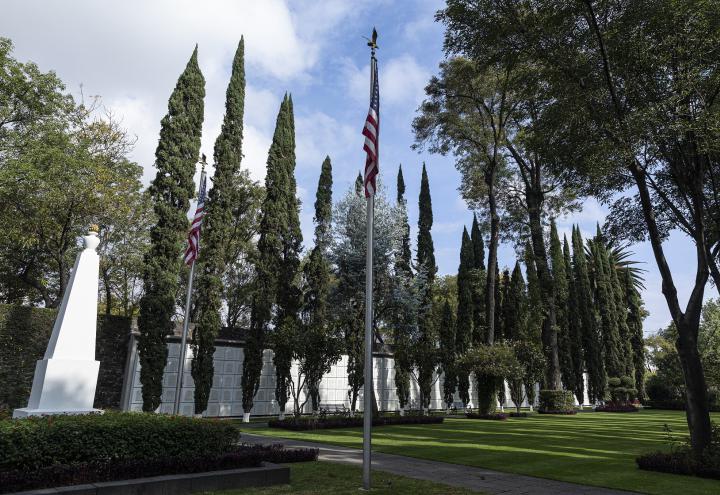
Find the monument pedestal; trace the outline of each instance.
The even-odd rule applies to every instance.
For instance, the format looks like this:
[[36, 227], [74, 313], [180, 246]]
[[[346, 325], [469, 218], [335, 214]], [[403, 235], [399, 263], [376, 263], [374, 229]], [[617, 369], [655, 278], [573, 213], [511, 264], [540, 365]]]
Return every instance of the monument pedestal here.
[[99, 259], [96, 251], [99, 241], [96, 233], [92, 232], [83, 238], [85, 248], [77, 257], [53, 330], [44, 358], [37, 361], [28, 407], [14, 410], [13, 417], [17, 418], [41, 415], [64, 414], [83, 414], [103, 412], [93, 407], [100, 362], [95, 359]]

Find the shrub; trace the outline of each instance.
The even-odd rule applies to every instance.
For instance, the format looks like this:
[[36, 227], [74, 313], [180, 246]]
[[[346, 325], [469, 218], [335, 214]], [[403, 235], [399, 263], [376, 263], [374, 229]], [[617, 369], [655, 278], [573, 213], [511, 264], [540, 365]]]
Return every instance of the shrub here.
[[171, 457], [204, 456], [215, 456], [227, 453], [240, 438], [239, 430], [230, 422], [143, 413], [127, 413], [107, 412], [101, 415], [65, 416], [53, 416], [4, 421], [0, 422], [0, 470], [17, 469], [32, 470], [55, 464], [67, 465], [76, 463], [133, 460], [140, 461]]
[[610, 403], [608, 404], [602, 405], [595, 408], [595, 412], [616, 412], [620, 413], [633, 412], [638, 412], [639, 408], [631, 404], [626, 404]]
[[539, 395], [539, 403], [538, 412], [542, 414], [575, 414], [574, 397], [572, 391], [560, 390], [540, 390]]
[[[359, 427], [363, 427], [363, 417], [328, 416], [324, 418], [308, 417], [299, 417], [292, 417], [281, 420], [270, 420], [267, 425], [272, 428], [279, 428], [298, 431], [336, 428]], [[408, 415], [410, 416], [387, 416], [373, 417], [372, 426], [401, 425], [424, 424], [438, 424], [443, 422], [444, 418], [441, 416]]]
[[120, 461], [86, 462], [50, 465], [32, 471], [18, 470], [0, 471], [0, 493], [107, 481], [124, 480], [172, 474], [184, 474], [261, 466], [261, 462], [284, 463], [312, 461], [317, 460], [318, 453], [317, 449], [286, 449], [281, 445], [266, 446], [254, 445], [242, 445], [222, 454], [211, 456], [200, 455], [172, 457], [160, 457], [148, 460], [125, 459]]
[[657, 451], [642, 455], [635, 459], [639, 469], [676, 474], [693, 475], [707, 478], [720, 479], [720, 425], [713, 423], [712, 428], [710, 445], [700, 454], [693, 451], [690, 445], [686, 442], [679, 443], [672, 435], [671, 431], [666, 424], [665, 428], [671, 448], [671, 452], [663, 452]]
[[506, 420], [508, 416], [507, 414], [503, 413], [484, 414], [466, 413], [466, 417], [470, 419], [493, 420]]

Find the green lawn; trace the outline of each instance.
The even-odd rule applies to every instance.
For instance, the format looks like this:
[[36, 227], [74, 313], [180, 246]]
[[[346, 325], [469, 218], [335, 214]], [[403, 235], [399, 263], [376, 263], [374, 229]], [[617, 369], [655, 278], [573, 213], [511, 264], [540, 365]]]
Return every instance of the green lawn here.
[[[668, 447], [662, 425], [668, 424], [677, 436], [687, 435], [687, 428], [684, 413], [680, 411], [648, 411], [628, 414], [606, 413], [582, 413], [575, 416], [550, 416], [540, 415], [503, 421], [448, 419], [442, 425], [388, 426], [375, 428], [373, 435], [374, 450], [383, 452], [488, 468], [502, 471], [573, 482], [664, 495], [686, 495], [720, 493], [720, 481], [642, 471], [637, 469], [634, 459], [638, 454]], [[362, 448], [361, 429], [357, 428], [298, 432], [256, 427], [248, 432]], [[714, 420], [720, 420], [720, 415], [715, 415]]]
[[[339, 495], [357, 495], [362, 484], [362, 475], [361, 468], [349, 465], [333, 464], [321, 462], [291, 464], [291, 484], [265, 488], [255, 488], [218, 492], [212, 495], [277, 495], [281, 494], [322, 495], [328, 494]], [[479, 493], [445, 485], [417, 480], [381, 472], [374, 472], [372, 481], [373, 487], [372, 493], [380, 495], [442, 495], [453, 494], [462, 495]]]

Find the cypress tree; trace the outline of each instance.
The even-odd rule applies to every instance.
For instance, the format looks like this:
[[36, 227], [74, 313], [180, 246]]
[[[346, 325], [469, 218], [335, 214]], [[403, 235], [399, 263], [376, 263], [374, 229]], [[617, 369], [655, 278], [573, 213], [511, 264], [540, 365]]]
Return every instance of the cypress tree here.
[[598, 318], [596, 314], [593, 288], [590, 281], [589, 268], [579, 227], [574, 226], [572, 239], [573, 255], [573, 269], [574, 281], [578, 298], [578, 307], [580, 316], [583, 353], [586, 368], [588, 375], [588, 394], [590, 402], [595, 402], [602, 399], [604, 395], [607, 381], [602, 346], [600, 342], [600, 331], [597, 324]]
[[[409, 330], [412, 325], [412, 315], [406, 314], [398, 314], [394, 330], [395, 352], [394, 356], [395, 364], [395, 374], [394, 379], [400, 408], [404, 410], [410, 399], [410, 377], [412, 370], [412, 365]], [[412, 256], [410, 244], [410, 228], [407, 213], [407, 206], [405, 196], [405, 186], [401, 164], [398, 169], [397, 182], [397, 203], [401, 213], [402, 240], [400, 250], [396, 257], [395, 265], [398, 283], [403, 284], [405, 289], [409, 289], [412, 283]]]
[[522, 340], [525, 335], [526, 311], [526, 303], [525, 284], [521, 270], [520, 263], [516, 261], [509, 283], [507, 292], [503, 302], [503, 320], [504, 338], [510, 341]]
[[494, 315], [495, 324], [494, 327], [495, 331], [494, 340], [502, 340], [504, 337], [502, 314], [503, 299], [509, 280], [509, 274], [506, 269], [501, 277], [498, 264], [496, 262], [495, 267], [496, 278], [495, 291], [495, 302], [496, 300]]
[[[460, 256], [460, 261], [457, 279], [458, 301], [456, 324], [456, 351], [459, 356], [465, 353], [471, 345], [473, 332], [473, 310], [474, 312], [472, 287], [473, 253], [473, 244], [466, 228], [463, 229]], [[458, 391], [465, 408], [470, 401], [469, 386], [469, 377], [466, 371], [458, 370]]]
[[558, 328], [558, 338], [560, 365], [563, 384], [566, 390], [575, 390], [577, 385], [574, 370], [571, 340], [569, 329], [569, 316], [568, 307], [569, 289], [565, 262], [561, 244], [554, 219], [551, 219], [550, 232], [550, 254], [555, 295], [555, 301], [557, 309], [556, 316], [556, 324]]
[[354, 186], [355, 188], [355, 192], [357, 196], [361, 197], [365, 196], [363, 191], [364, 187], [363, 178], [360, 172], [359, 172], [357, 177], [356, 178]]
[[[483, 343], [487, 340], [486, 312], [485, 310], [486, 302], [485, 292], [486, 288], [486, 280], [485, 253], [484, 242], [476, 215], [473, 215], [473, 221], [470, 234], [472, 242], [473, 254], [473, 281], [472, 285], [473, 297], [473, 334], [472, 341], [476, 344]], [[499, 306], [496, 301], [496, 308]]]
[[455, 343], [456, 345], [455, 323], [451, 307], [447, 299], [443, 305], [439, 333], [439, 340], [442, 370], [443, 374], [443, 397], [447, 408], [450, 409], [454, 401], [454, 395], [457, 385], [457, 376], [455, 368], [456, 352]]
[[192, 374], [195, 386], [195, 413], [199, 414], [206, 410], [214, 372], [213, 359], [215, 348], [214, 343], [221, 326], [220, 312], [222, 304], [223, 284], [222, 278], [227, 262], [226, 248], [231, 243], [234, 215], [243, 215], [247, 207], [238, 201], [244, 195], [237, 189], [243, 186], [239, 174], [242, 155], [243, 125], [245, 87], [244, 56], [244, 41], [241, 37], [233, 62], [230, 81], [227, 87], [225, 113], [221, 132], [215, 143], [214, 154], [215, 170], [203, 221], [203, 251], [199, 261], [196, 310], [197, 324], [192, 336], [193, 353]]
[[623, 376], [632, 378], [633, 384], [635, 373], [633, 359], [632, 336], [627, 322], [628, 312], [627, 302], [624, 285], [620, 280], [618, 276], [618, 270], [616, 260], [610, 249], [607, 249], [608, 255], [610, 278], [615, 307], [619, 338], [618, 343], [620, 355], [623, 366]]
[[571, 257], [570, 247], [566, 237], [564, 235], [563, 244], [563, 258], [565, 269], [568, 290], [567, 305], [567, 319], [568, 351], [571, 362], [572, 387], [567, 383], [567, 388], [573, 390], [577, 399], [579, 404], [583, 404], [584, 400], [584, 373], [582, 341], [582, 333], [581, 335], [582, 321], [579, 306], [579, 298], [578, 289], [573, 272]]
[[284, 206], [285, 228], [281, 233], [282, 253], [278, 266], [277, 291], [276, 300], [277, 310], [275, 316], [273, 332], [273, 362], [275, 366], [276, 378], [275, 398], [283, 415], [289, 395], [289, 387], [291, 380], [291, 369], [292, 359], [297, 356], [297, 348], [295, 344], [300, 327], [299, 313], [302, 305], [302, 293], [298, 284], [302, 238], [299, 217], [299, 206], [296, 193], [295, 166], [295, 138], [294, 115], [292, 97], [288, 95], [286, 99], [286, 108], [280, 164], [284, 168], [285, 188], [281, 193]]
[[315, 204], [315, 226], [314, 247], [304, 268], [306, 287], [304, 306], [307, 324], [304, 330], [304, 334], [300, 339], [303, 348], [301, 370], [306, 377], [313, 411], [317, 411], [319, 407], [319, 385], [324, 374], [329, 371], [331, 365], [339, 356], [329, 327], [328, 308], [328, 299], [330, 288], [330, 267], [327, 257], [330, 241], [330, 233], [332, 214], [332, 165], [328, 155], [323, 162], [317, 188]]
[[265, 197], [263, 202], [255, 264], [255, 285], [252, 299], [250, 325], [244, 349], [242, 384], [242, 398], [244, 413], [249, 414], [253, 406], [254, 397], [258, 390], [263, 362], [263, 352], [266, 346], [268, 329], [273, 315], [273, 308], [277, 295], [279, 268], [283, 262], [284, 234], [288, 226], [286, 194], [288, 187], [287, 167], [283, 162], [289, 141], [288, 108], [288, 100], [285, 96], [280, 106], [273, 138], [268, 155], [265, 182]]
[[524, 253], [524, 260], [526, 268], [528, 303], [528, 324], [527, 328], [528, 334], [528, 339], [535, 343], [539, 343], [541, 338], [541, 329], [543, 317], [542, 301], [538, 276], [535, 263], [535, 259], [530, 242], [528, 241], [525, 246]]
[[200, 148], [205, 96], [204, 80], [198, 64], [196, 46], [169, 99], [168, 112], [162, 120], [155, 164], [158, 170], [149, 190], [158, 223], [151, 228], [151, 246], [144, 259], [145, 267], [143, 278], [145, 293], [140, 303], [138, 351], [141, 365], [140, 380], [142, 384], [143, 410], [149, 412], [157, 409], [161, 401], [163, 374], [167, 358], [166, 336], [174, 331], [175, 297], [177, 292], [184, 238], [187, 234], [188, 224], [187, 213], [194, 190], [193, 178]]
[[645, 396], [645, 353], [642, 323], [643, 325], [642, 301], [633, 281], [633, 276], [630, 270], [626, 268], [624, 275], [624, 286], [628, 312], [627, 322], [630, 332], [630, 337], [633, 353], [633, 359], [635, 378], [635, 386], [639, 398], [643, 399]]
[[425, 165], [423, 163], [419, 200], [419, 212], [416, 262], [418, 269], [423, 270], [425, 276], [421, 289], [421, 301], [418, 321], [419, 341], [416, 345], [416, 356], [415, 360], [418, 370], [418, 382], [420, 390], [421, 404], [423, 408], [429, 407], [432, 380], [436, 362], [434, 347], [434, 320], [432, 312], [433, 298], [433, 288], [437, 269], [435, 259], [433, 241], [431, 231], [433, 221], [432, 206], [429, 183]]
[[598, 226], [598, 233], [592, 244], [592, 251], [594, 271], [596, 276], [596, 302], [600, 316], [602, 341], [606, 373], [612, 378], [624, 376], [625, 369], [621, 350], [620, 339], [611, 274], [610, 261]]

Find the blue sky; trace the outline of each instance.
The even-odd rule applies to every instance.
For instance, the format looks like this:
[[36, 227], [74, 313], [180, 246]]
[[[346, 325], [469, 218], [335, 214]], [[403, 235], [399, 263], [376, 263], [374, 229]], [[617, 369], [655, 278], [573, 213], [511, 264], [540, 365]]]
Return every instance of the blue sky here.
[[[284, 2], [279, 0], [194, 2], [189, 0], [103, 2], [81, 0], [70, 3], [33, 0], [5, 0], [0, 21], [0, 35], [13, 39], [17, 59], [36, 61], [43, 70], [55, 70], [74, 94], [101, 95], [104, 103], [138, 139], [132, 158], [144, 167], [145, 184], [154, 176], [153, 162], [160, 121], [166, 110], [168, 97], [193, 48], [198, 42], [200, 64], [206, 79], [206, 109], [202, 149], [209, 157], [223, 117], [224, 95], [234, 51], [241, 35], [245, 35], [247, 85], [243, 166], [259, 181], [264, 177], [265, 161], [280, 100], [286, 91], [292, 92], [296, 114], [298, 195], [304, 203], [301, 220], [306, 243], [311, 239], [314, 194], [321, 163], [327, 153], [333, 161], [335, 198], [346, 193], [364, 162], [361, 131], [368, 105], [369, 52], [364, 39], [375, 25], [379, 33], [379, 72], [381, 91], [380, 179], [393, 195], [398, 164], [403, 163], [411, 223], [416, 223], [421, 163], [427, 163], [434, 209], [433, 235], [440, 274], [456, 272], [463, 225], [471, 223], [472, 215], [456, 191], [461, 180], [451, 158], [411, 151], [413, 140], [410, 123], [423, 96], [423, 88], [442, 58], [442, 27], [434, 22], [433, 15], [444, 3], [436, 0], [400, 1], [381, 0]], [[660, 288], [660, 279], [648, 244], [631, 247], [646, 270], [646, 290], [643, 297], [650, 316], [645, 323], [645, 333], [653, 332], [670, 320]], [[666, 250], [684, 306], [694, 277], [692, 243], [678, 232], [667, 241]], [[569, 232], [572, 223], [578, 223], [586, 236], [594, 232], [596, 222], [602, 223], [607, 210], [593, 200], [586, 201], [582, 212], [557, 220], [560, 232]], [[501, 267], [515, 264], [512, 246], [501, 246], [499, 256]], [[709, 285], [705, 292], [714, 297], [718, 291]]]

